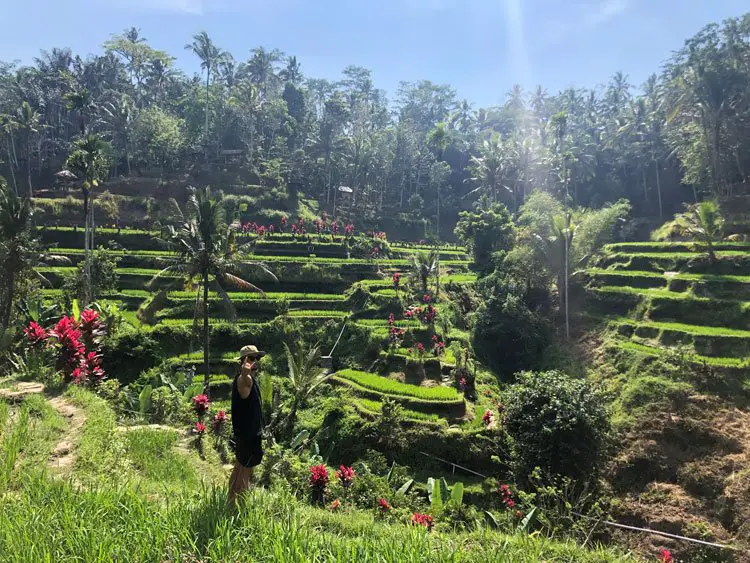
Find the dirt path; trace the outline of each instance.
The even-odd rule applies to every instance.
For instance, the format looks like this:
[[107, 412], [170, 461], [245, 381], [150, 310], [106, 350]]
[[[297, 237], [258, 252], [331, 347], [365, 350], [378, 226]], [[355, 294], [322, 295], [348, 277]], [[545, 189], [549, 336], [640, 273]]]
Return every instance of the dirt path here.
[[26, 396], [32, 394], [39, 394], [44, 392], [44, 384], [33, 382], [20, 382], [11, 389], [0, 389], [0, 397], [11, 402], [19, 402]]
[[63, 397], [56, 397], [49, 400], [49, 404], [57, 410], [60, 415], [67, 419], [69, 425], [67, 430], [61, 441], [53, 449], [48, 461], [48, 468], [59, 470], [66, 470], [72, 467], [75, 460], [74, 447], [80, 437], [82, 429], [86, 419], [85, 412], [80, 408], [71, 403], [69, 400]]

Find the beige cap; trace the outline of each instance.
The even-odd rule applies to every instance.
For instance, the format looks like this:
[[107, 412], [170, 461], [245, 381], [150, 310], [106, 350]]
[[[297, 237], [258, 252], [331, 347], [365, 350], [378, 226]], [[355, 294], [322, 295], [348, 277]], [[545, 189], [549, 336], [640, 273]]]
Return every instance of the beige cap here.
[[254, 345], [246, 345], [241, 348], [239, 360], [241, 360], [248, 356], [252, 356], [258, 358], [260, 358], [266, 355], [266, 352], [258, 350], [258, 348]]

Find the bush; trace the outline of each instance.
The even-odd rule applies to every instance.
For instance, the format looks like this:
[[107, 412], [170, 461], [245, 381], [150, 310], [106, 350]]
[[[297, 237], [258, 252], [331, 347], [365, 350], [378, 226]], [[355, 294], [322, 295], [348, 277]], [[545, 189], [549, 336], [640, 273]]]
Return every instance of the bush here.
[[506, 398], [506, 428], [512, 442], [512, 462], [517, 478], [524, 483], [537, 466], [547, 475], [559, 475], [586, 482], [594, 478], [603, 458], [610, 430], [610, 425], [605, 398], [582, 380], [572, 379], [557, 370], [539, 373], [527, 372], [519, 374], [518, 382], [508, 390]]
[[162, 359], [160, 348], [156, 341], [146, 334], [140, 332], [124, 334], [108, 342], [105, 347], [103, 363], [111, 377], [118, 379], [122, 385], [126, 385], [136, 380], [140, 373], [157, 365]]
[[[90, 256], [91, 266], [91, 293], [93, 300], [103, 294], [117, 291], [118, 285], [118, 276], [117, 271], [118, 259], [105, 249], [101, 247], [96, 250], [92, 251]], [[73, 274], [66, 277], [63, 283], [63, 294], [66, 300], [70, 301], [77, 299], [84, 304], [84, 281], [85, 263], [83, 259], [78, 265], [77, 271]]]

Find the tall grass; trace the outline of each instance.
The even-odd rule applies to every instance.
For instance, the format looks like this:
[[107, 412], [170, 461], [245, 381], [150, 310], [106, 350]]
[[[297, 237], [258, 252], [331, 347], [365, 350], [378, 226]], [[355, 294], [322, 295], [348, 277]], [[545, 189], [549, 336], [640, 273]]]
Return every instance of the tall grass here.
[[199, 489], [191, 494], [174, 495], [165, 502], [151, 501], [137, 494], [127, 485], [106, 485], [80, 492], [71, 483], [50, 481], [42, 477], [31, 477], [16, 498], [0, 497], [0, 553], [6, 562], [74, 560], [84, 562], [122, 561], [156, 562], [170, 560], [297, 562], [450, 562], [487, 561], [529, 563], [541, 561], [618, 562], [631, 561], [626, 555], [601, 548], [588, 551], [572, 543], [522, 535], [506, 535], [488, 530], [459, 534], [434, 534], [399, 523], [391, 525], [376, 523], [371, 515], [357, 512], [337, 515], [303, 505], [289, 494], [255, 489], [245, 497], [237, 513], [227, 509], [226, 491], [214, 488]]

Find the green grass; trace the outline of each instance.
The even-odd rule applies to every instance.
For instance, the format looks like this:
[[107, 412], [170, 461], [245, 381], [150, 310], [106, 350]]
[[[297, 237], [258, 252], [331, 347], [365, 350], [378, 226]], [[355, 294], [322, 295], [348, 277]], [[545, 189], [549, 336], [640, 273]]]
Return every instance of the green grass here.
[[596, 268], [592, 268], [586, 271], [594, 275], [611, 275], [629, 277], [637, 277], [658, 278], [666, 280], [673, 279], [692, 281], [729, 282], [750, 283], [750, 276], [732, 275], [698, 274], [700, 273], [678, 273], [667, 275], [663, 273], [632, 270], [600, 269]]
[[234, 513], [227, 507], [225, 490], [216, 488], [199, 489], [187, 494], [172, 495], [167, 503], [144, 497], [131, 487], [112, 479], [91, 490], [78, 490], [72, 483], [30, 477], [17, 495], [0, 497], [0, 554], [7, 563], [34, 561], [74, 561], [91, 562], [118, 561], [256, 561], [293, 563], [345, 561], [411, 563], [427, 561], [438, 563], [458, 563], [480, 561], [531, 563], [540, 561], [613, 562], [632, 561], [630, 557], [620, 552], [594, 546], [590, 551], [570, 541], [551, 540], [522, 533], [505, 533], [483, 530], [471, 533], [449, 534], [431, 534], [400, 522], [392, 525], [376, 522], [373, 515], [357, 511], [339, 515], [305, 505], [287, 493], [256, 489], [246, 496], [238, 513]]
[[685, 324], [674, 322], [658, 322], [654, 321], [642, 322], [632, 321], [634, 320], [622, 317], [613, 320], [614, 322], [628, 324], [635, 326], [651, 327], [662, 330], [668, 330], [687, 333], [695, 335], [712, 336], [726, 336], [750, 338], [750, 331], [721, 327]]
[[[748, 365], [748, 358], [714, 357], [704, 356], [696, 354], [687, 354], [686, 358], [694, 363], [710, 365], [720, 367], [744, 367]], [[662, 356], [671, 352], [668, 349], [640, 344], [632, 341], [617, 340], [614, 345], [622, 349], [653, 356]]]
[[449, 402], [461, 400], [460, 394], [453, 388], [439, 386], [430, 388], [407, 384], [370, 373], [347, 369], [337, 372], [334, 376], [346, 380], [366, 389], [387, 395], [398, 396], [436, 402]]
[[[429, 414], [404, 408], [402, 412], [406, 420], [411, 420], [421, 422], [430, 422], [438, 424], [445, 424], [445, 419], [435, 414]], [[382, 402], [372, 400], [364, 398], [359, 398], [354, 401], [365, 410], [373, 414], [380, 414], [383, 405]]]
[[197, 487], [200, 483], [200, 479], [186, 454], [176, 453], [175, 448], [178, 442], [179, 436], [177, 431], [145, 429], [137, 429], [125, 432], [127, 458], [135, 471], [144, 478], [152, 481], [158, 486], [171, 488], [177, 486], [185, 488]]

